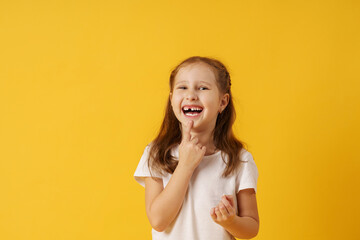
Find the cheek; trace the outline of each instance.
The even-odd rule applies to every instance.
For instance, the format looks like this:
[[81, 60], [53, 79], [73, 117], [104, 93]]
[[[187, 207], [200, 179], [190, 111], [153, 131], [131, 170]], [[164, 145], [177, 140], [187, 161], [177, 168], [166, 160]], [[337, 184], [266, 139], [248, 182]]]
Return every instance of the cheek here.
[[181, 100], [182, 99], [181, 96], [173, 96], [172, 101], [173, 107], [175, 107], [175, 108], [180, 106]]
[[201, 104], [202, 103], [205, 107], [212, 108], [217, 105], [215, 104], [214, 100], [210, 97], [205, 97], [201, 99], [200, 97]]
[[171, 102], [171, 106], [174, 113], [176, 113], [180, 111], [181, 109], [181, 102], [176, 98], [174, 96]]

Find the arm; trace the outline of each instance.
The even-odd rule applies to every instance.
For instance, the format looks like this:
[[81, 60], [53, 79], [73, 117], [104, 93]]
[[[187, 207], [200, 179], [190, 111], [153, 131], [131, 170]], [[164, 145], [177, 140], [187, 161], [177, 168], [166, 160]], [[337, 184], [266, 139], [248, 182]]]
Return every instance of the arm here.
[[146, 177], [145, 184], [146, 211], [150, 222], [154, 229], [158, 231], [164, 231], [175, 218], [182, 206], [192, 174], [202, 159], [206, 151], [206, 147], [198, 144], [198, 137], [191, 138], [190, 132], [194, 122], [190, 120], [184, 129], [184, 133], [182, 141], [179, 147], [179, 161], [177, 166], [171, 177], [169, 182], [163, 190], [162, 181], [156, 181]]
[[[236, 238], [245, 239], [250, 239], [254, 237], [258, 234], [259, 228], [259, 218], [258, 214], [256, 198], [256, 194], [253, 188], [250, 188], [239, 191], [237, 195], [237, 202], [239, 213], [239, 217], [235, 213], [235, 208], [233, 208], [233, 202], [231, 198], [229, 202], [226, 197], [223, 197], [219, 205], [213, 210], [211, 212], [212, 217], [216, 223], [220, 224], [223, 227], [231, 234]], [[218, 210], [215, 209], [218, 208]]]
[[230, 234], [237, 238], [242, 239], [250, 239], [256, 236], [258, 232], [259, 226], [259, 224], [254, 218], [250, 217], [243, 217], [235, 216], [233, 223], [227, 226], [223, 226]]
[[164, 231], [167, 227], [174, 219], [181, 208], [188, 186], [190, 180], [193, 172], [187, 168], [178, 165], [168, 183], [164, 189], [161, 179], [157, 178], [157, 180], [155, 180], [150, 177], [145, 178], [145, 192], [146, 212], [151, 225], [157, 231]]

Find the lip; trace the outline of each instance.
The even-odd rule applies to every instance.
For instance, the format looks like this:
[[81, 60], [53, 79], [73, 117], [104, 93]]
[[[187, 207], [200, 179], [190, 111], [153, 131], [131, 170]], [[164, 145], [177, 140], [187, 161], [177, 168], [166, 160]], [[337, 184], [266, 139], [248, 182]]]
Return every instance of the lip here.
[[[186, 118], [193, 119], [197, 118], [203, 113], [204, 109], [202, 106], [198, 105], [184, 105], [183, 107], [182, 105], [181, 111], [182, 113]], [[193, 116], [189, 116], [184, 113], [183, 109], [185, 107], [189, 107], [189, 108], [193, 107], [200, 108], [203, 110], [198, 114]]]

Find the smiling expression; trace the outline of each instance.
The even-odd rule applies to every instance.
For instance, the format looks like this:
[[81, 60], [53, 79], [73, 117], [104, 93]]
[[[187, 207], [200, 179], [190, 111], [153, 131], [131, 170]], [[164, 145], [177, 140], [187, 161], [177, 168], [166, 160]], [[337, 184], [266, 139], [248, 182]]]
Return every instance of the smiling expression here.
[[218, 113], [222, 111], [226, 107], [229, 98], [229, 94], [221, 94], [216, 83], [216, 78], [211, 68], [206, 63], [193, 63], [181, 68], [176, 75], [172, 93], [170, 93], [170, 98], [173, 111], [178, 120], [182, 123], [183, 127], [189, 120], [194, 120], [193, 128], [201, 131], [214, 129]]

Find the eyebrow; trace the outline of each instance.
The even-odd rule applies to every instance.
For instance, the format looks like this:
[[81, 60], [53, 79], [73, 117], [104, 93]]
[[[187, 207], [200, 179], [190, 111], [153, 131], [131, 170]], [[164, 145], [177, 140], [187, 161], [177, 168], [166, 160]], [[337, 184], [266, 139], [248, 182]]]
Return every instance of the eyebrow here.
[[[181, 83], [186, 83], [189, 81], [182, 80], [184, 81], [180, 81], [175, 84], [177, 85]], [[211, 85], [210, 83], [204, 81], [200, 81], [200, 83], [202, 83], [206, 84]]]

